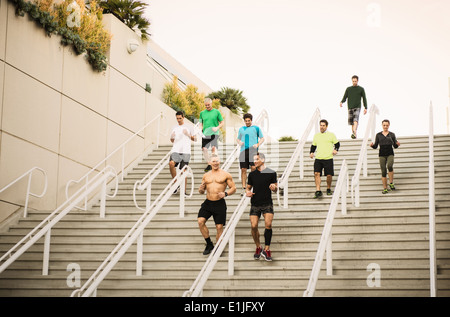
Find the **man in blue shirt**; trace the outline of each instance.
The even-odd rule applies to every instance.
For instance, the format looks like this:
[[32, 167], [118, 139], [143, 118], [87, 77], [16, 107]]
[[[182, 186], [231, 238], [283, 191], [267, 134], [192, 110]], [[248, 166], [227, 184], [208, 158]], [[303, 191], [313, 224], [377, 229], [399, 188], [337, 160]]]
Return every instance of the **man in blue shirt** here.
[[253, 156], [258, 152], [258, 148], [264, 141], [262, 130], [257, 126], [252, 125], [252, 121], [253, 117], [250, 113], [246, 113], [243, 117], [245, 125], [239, 129], [237, 141], [240, 146], [241, 144], [241, 151], [239, 157], [241, 172], [242, 186], [243, 190], [241, 194], [242, 197], [245, 193], [247, 178], [247, 170], [250, 166], [252, 172], [255, 169]]

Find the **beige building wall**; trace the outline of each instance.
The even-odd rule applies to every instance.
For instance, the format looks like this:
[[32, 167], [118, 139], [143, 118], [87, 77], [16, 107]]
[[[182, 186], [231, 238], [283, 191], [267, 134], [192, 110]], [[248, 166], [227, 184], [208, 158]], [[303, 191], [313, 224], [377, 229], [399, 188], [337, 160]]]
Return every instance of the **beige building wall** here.
[[[162, 144], [169, 142], [169, 131], [176, 123], [174, 111], [159, 99], [167, 77], [148, 63], [148, 44], [153, 51], [159, 50], [156, 58], [164, 58], [163, 64], [171, 63], [169, 74], [187, 78], [205, 94], [212, 90], [157, 46], [155, 42], [143, 43], [137, 35], [112, 15], [104, 15], [104, 23], [113, 35], [107, 69], [104, 73], [95, 72], [83, 56], [77, 56], [70, 47], [60, 45], [60, 37], [56, 35], [46, 36], [44, 31], [26, 17], [16, 16], [14, 7], [6, 0], [0, 0], [0, 189], [36, 165], [45, 170], [48, 178], [47, 194], [42, 198], [30, 197], [29, 208], [52, 211], [65, 201], [65, 188], [68, 180], [77, 180], [99, 163], [152, 119], [163, 113], [159, 138]], [[156, 121], [127, 144], [124, 165], [130, 164], [155, 147], [157, 139], [157, 126]], [[0, 194], [0, 223], [24, 205], [26, 189], [25, 179]], [[31, 188], [33, 192], [39, 193], [43, 185], [43, 176], [35, 172]], [[121, 151], [110, 158], [100, 169], [109, 164], [119, 170], [121, 165]], [[141, 43], [136, 51], [130, 54], [126, 46], [131, 39]], [[152, 89], [151, 94], [145, 90], [147, 83]]]

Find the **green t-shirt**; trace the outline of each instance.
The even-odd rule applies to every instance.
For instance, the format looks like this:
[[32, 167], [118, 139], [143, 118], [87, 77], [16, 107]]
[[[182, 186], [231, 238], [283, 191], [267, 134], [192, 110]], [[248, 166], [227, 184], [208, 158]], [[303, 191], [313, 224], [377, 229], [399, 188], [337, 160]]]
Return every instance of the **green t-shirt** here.
[[363, 99], [364, 106], [367, 110], [367, 101], [365, 91], [363, 87], [359, 86], [351, 86], [346, 89], [346, 90], [344, 95], [341, 101], [343, 103], [348, 99], [348, 109], [359, 108], [361, 108], [361, 99]]
[[326, 160], [334, 158], [333, 157], [334, 144], [338, 143], [338, 141], [334, 133], [326, 131], [324, 133], [318, 132], [320, 133], [315, 134], [312, 143], [312, 145], [317, 146], [316, 155], [315, 154], [316, 159]]
[[223, 122], [223, 117], [218, 109], [213, 108], [209, 112], [208, 110], [204, 110], [200, 113], [199, 120], [202, 123], [203, 127], [203, 134], [206, 136], [215, 135], [219, 134], [219, 131], [214, 132], [212, 129], [213, 127], [217, 127], [222, 120]]

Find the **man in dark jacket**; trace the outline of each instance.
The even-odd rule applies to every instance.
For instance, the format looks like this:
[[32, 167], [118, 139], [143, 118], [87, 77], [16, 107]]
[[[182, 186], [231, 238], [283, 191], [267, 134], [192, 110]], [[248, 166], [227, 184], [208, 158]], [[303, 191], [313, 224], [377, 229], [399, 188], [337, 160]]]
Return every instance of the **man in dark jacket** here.
[[346, 88], [345, 93], [340, 103], [340, 107], [342, 107], [344, 102], [348, 99], [347, 106], [348, 104], [348, 125], [352, 126], [352, 133], [351, 138], [356, 139], [360, 111], [361, 109], [361, 99], [363, 99], [364, 107], [364, 116], [367, 112], [367, 101], [365, 92], [364, 88], [358, 85], [359, 77], [355, 75], [352, 78], [352, 86]]

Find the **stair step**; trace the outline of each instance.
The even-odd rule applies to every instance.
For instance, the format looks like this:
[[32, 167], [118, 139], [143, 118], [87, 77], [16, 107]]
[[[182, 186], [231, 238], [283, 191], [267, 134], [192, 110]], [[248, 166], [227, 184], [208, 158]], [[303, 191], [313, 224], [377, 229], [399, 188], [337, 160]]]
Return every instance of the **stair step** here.
[[[429, 296], [429, 264], [428, 137], [398, 137], [402, 145], [395, 152], [395, 183], [398, 190], [382, 195], [378, 151], [368, 149], [368, 177], [360, 177], [360, 207], [351, 206], [351, 193], [347, 193], [347, 215], [342, 215], [338, 206], [333, 226], [333, 276], [326, 276], [326, 260], [323, 261], [315, 296]], [[289, 181], [289, 208], [278, 206], [277, 196], [273, 195], [275, 214], [271, 249], [274, 261], [252, 260], [255, 246], [251, 235], [247, 209], [236, 229], [234, 276], [228, 276], [228, 245], [204, 287], [204, 296], [231, 297], [257, 297], [302, 296], [307, 285], [332, 197], [314, 200], [313, 160], [309, 159], [310, 140], [304, 147], [304, 178], [300, 180], [297, 162]], [[119, 185], [117, 196], [107, 200], [106, 218], [99, 218], [99, 204], [95, 203], [88, 211], [74, 210], [61, 220], [52, 230], [50, 249], [49, 276], [42, 276], [43, 239], [37, 242], [4, 272], [0, 274], [0, 296], [69, 296], [75, 288], [67, 286], [67, 266], [72, 263], [80, 264], [82, 282], [86, 281], [141, 216], [143, 212], [134, 205], [132, 192], [135, 182], [141, 180], [170, 150], [171, 146], [160, 146], [132, 170]], [[208, 257], [202, 255], [205, 243], [198, 228], [197, 219], [198, 210], [205, 197], [197, 192], [205, 164], [198, 144], [194, 144], [190, 166], [195, 174], [193, 196], [185, 200], [185, 217], [179, 218], [179, 195], [171, 197], [144, 231], [143, 276], [136, 276], [136, 244], [134, 243], [100, 285], [97, 296], [130, 296], [180, 297], [191, 285]], [[436, 228], [438, 279], [438, 296], [450, 296], [450, 136], [435, 136], [435, 151]], [[6, 232], [0, 233], [0, 254], [4, 253], [52, 212], [30, 210], [28, 218], [22, 218]], [[295, 142], [266, 145], [268, 166], [275, 168], [280, 178], [296, 146]], [[345, 158], [352, 174], [356, 166], [361, 144], [359, 140], [341, 140], [341, 150], [335, 160], [335, 172]], [[152, 184], [152, 202], [172, 179], [167, 166]], [[368, 287], [367, 278], [370, 273], [367, 268], [370, 263], [379, 264], [381, 271], [381, 287]], [[228, 220], [241, 198], [239, 191], [227, 198]], [[239, 189], [240, 185], [238, 163], [234, 162], [230, 170]], [[141, 208], [145, 203], [145, 192], [138, 190], [136, 197]], [[220, 145], [220, 153], [230, 153], [236, 145]], [[207, 223], [214, 241], [216, 233], [212, 219]], [[260, 234], [263, 242], [264, 221], [260, 220]], [[191, 185], [189, 180], [187, 189], [190, 193]], [[337, 174], [333, 179], [333, 187], [337, 179]]]

